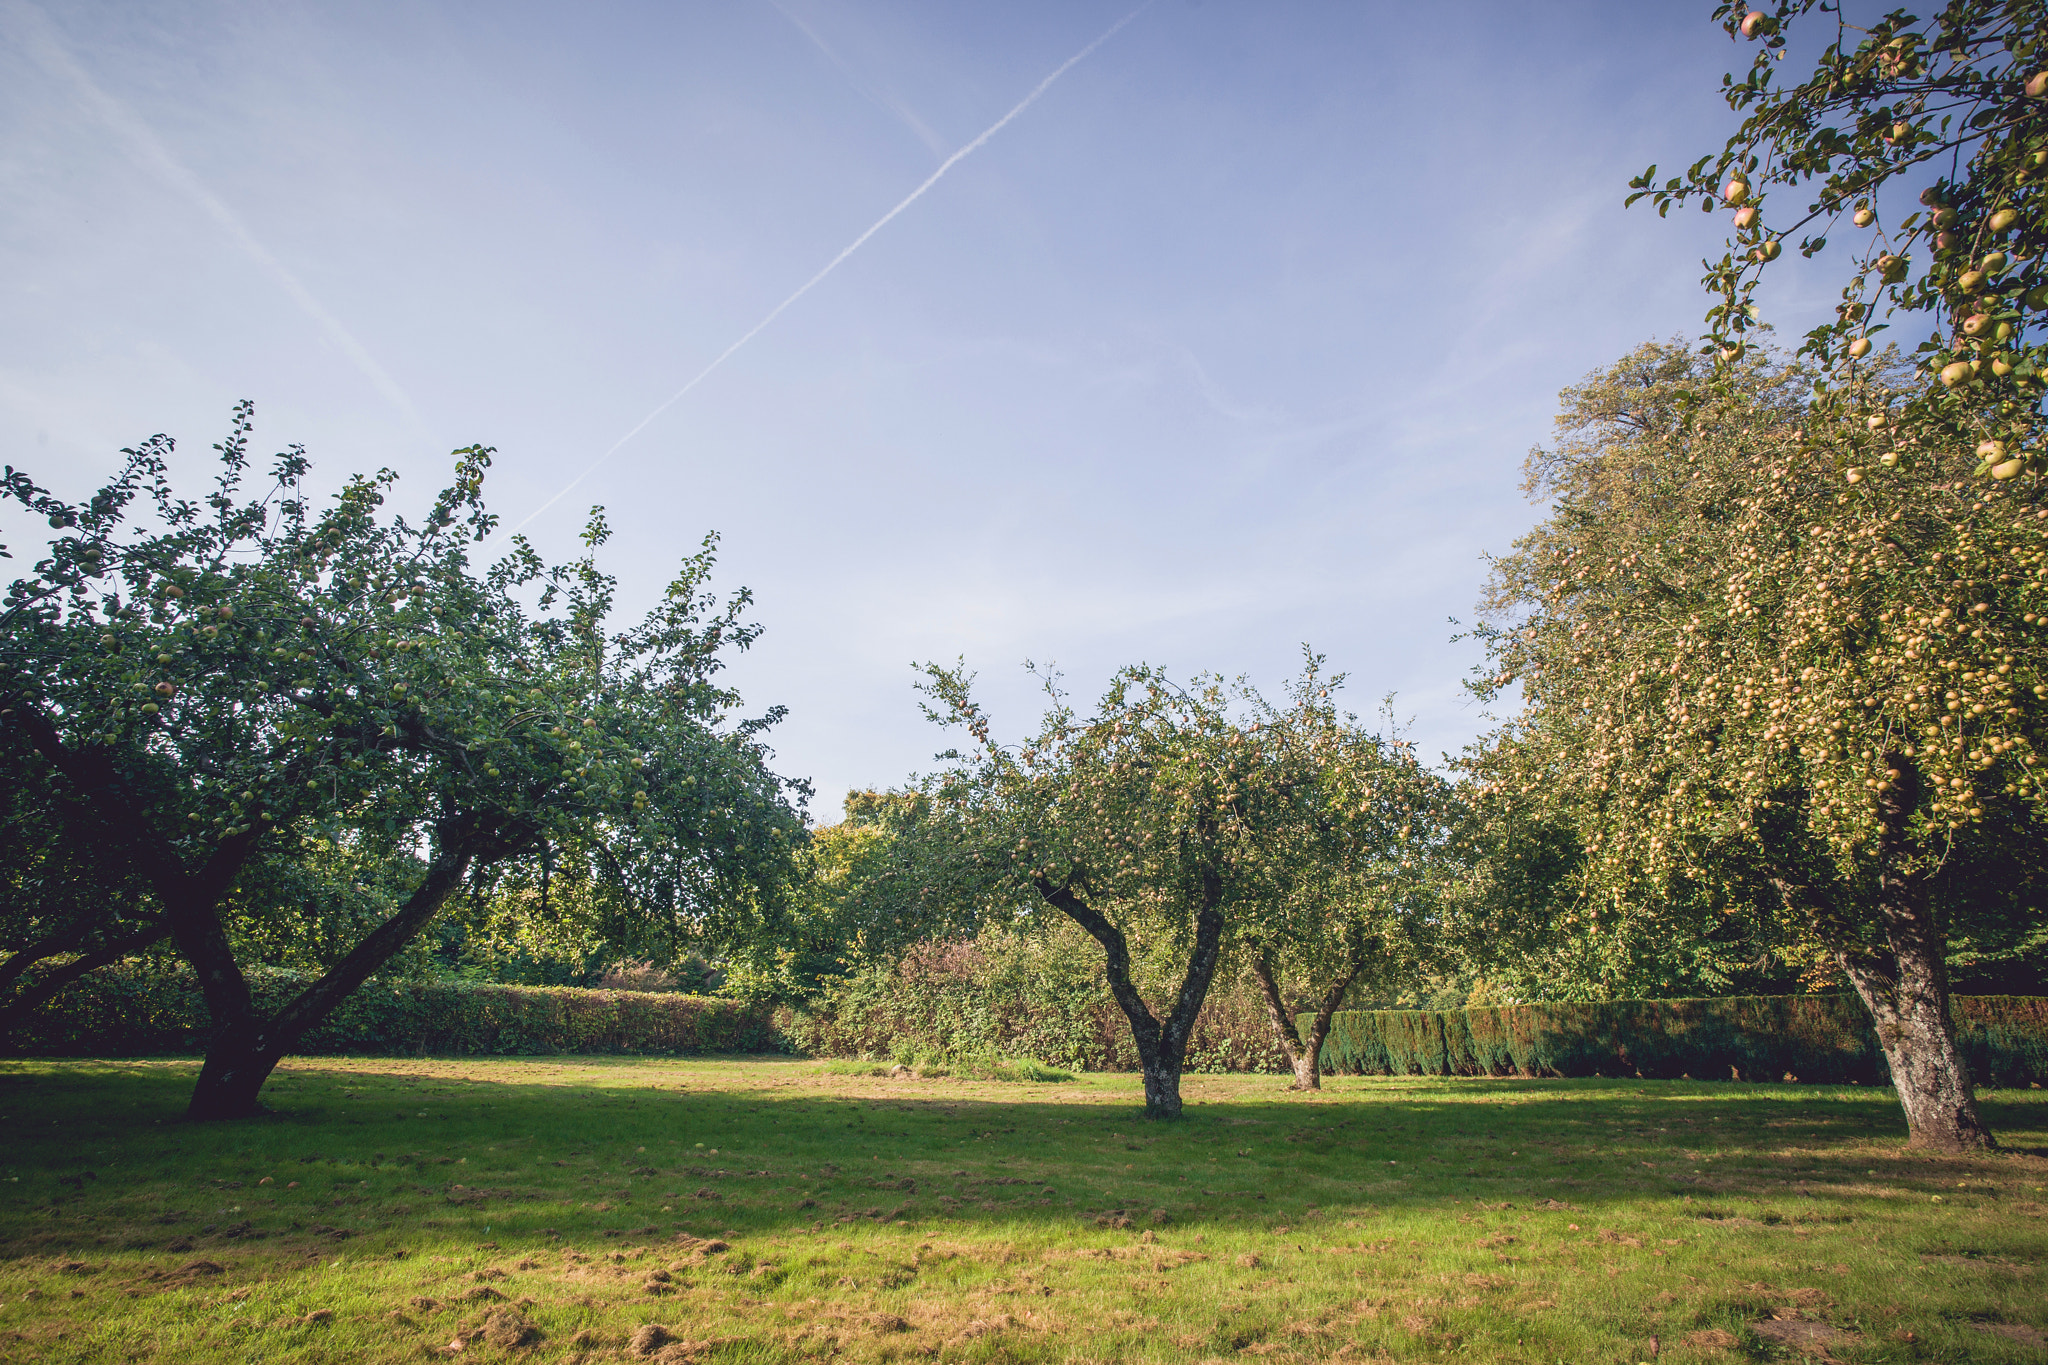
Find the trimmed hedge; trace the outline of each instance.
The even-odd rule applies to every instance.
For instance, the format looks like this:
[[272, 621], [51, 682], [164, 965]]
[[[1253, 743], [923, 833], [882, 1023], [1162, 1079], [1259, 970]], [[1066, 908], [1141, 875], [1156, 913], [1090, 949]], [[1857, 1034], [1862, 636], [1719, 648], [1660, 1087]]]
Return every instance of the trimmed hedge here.
[[[1336, 1014], [1321, 1057], [1326, 1071], [1355, 1074], [1599, 1076], [1766, 1080], [1790, 1076], [1809, 1083], [1888, 1083], [1889, 1075], [1869, 1013], [1856, 996], [1843, 994], [1498, 1006], [1448, 1011], [1355, 1011]], [[1950, 1004], [1972, 1074], [1982, 1085], [2013, 1086], [2048, 1081], [2048, 996], [1958, 996]]]
[[[373, 979], [349, 997], [292, 1051], [303, 1055], [616, 1054], [744, 1053], [785, 1050], [767, 1007], [711, 997], [663, 993]], [[208, 1031], [206, 1010], [190, 969], [146, 968], [128, 963], [95, 971], [35, 1014], [0, 1044], [8, 1055], [128, 1056], [203, 1053]], [[305, 974], [259, 967], [247, 973], [259, 1011], [275, 1010], [314, 978]]]

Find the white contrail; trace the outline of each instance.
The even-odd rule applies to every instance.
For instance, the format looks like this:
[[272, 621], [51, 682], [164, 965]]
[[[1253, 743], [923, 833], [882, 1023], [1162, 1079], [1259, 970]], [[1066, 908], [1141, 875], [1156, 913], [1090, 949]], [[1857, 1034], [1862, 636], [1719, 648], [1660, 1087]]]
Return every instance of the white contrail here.
[[1, 7], [27, 52], [46, 73], [70, 84], [99, 119], [126, 143], [131, 155], [191, 199], [314, 321], [381, 394], [417, 424], [419, 415], [408, 395], [353, 336], [255, 236], [235, 212], [182, 163], [138, 114], [105, 90], [74, 59], [46, 15], [25, 0], [13, 0]]
[[824, 279], [859, 248], [936, 184], [950, 169], [979, 148], [1032, 105], [1068, 70], [1080, 63], [1153, 4], [1153, 0], [1146, 0], [1047, 76], [1016, 105], [973, 140], [954, 152], [925, 180], [738, 339], [643, 418], [555, 494], [504, 534], [516, 533], [547, 511], [668, 409], [694, 389], [727, 360]]

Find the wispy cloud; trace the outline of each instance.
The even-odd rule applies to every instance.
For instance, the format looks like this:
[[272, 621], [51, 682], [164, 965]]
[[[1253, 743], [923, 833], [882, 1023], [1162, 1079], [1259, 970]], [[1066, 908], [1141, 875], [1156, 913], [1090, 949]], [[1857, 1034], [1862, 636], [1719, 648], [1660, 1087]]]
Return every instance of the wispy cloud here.
[[70, 86], [87, 109], [120, 141], [135, 160], [197, 205], [324, 333], [385, 398], [416, 424], [420, 417], [408, 394], [341, 322], [251, 231], [242, 218], [185, 165], [137, 112], [101, 87], [73, 56], [45, 14], [26, 0], [6, 0], [0, 8], [8, 38], [49, 76]]
[[1039, 100], [1061, 76], [1088, 57], [1151, 6], [1154, 0], [1146, 0], [1058, 67], [990, 127], [950, 155], [935, 171], [831, 260], [663, 402], [658, 405], [557, 492], [506, 533], [516, 533], [546, 512], [677, 402], [681, 400], [823, 280], [883, 228], [917, 201], [956, 165], [973, 153]]
[[931, 128], [894, 92], [878, 85], [858, 71], [824, 40], [812, 24], [778, 0], [766, 1], [807, 38], [840, 72], [855, 90], [873, 103], [896, 116], [935, 154], [944, 154], [945, 143], [938, 133]]

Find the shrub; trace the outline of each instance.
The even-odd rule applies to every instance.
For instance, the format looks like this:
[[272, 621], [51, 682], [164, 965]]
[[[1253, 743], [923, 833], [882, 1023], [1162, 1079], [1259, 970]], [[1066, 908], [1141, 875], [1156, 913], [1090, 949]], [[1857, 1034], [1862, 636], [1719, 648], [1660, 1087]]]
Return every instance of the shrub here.
[[[1346, 1011], [1335, 1016], [1323, 1056], [1326, 1070], [1361, 1074], [1600, 1076], [1773, 1080], [1789, 1075], [1811, 1083], [1885, 1083], [1890, 1079], [1868, 1012], [1856, 997], [1844, 994], [1485, 1006], [1453, 1011]], [[1986, 1085], [2021, 1085], [2048, 1080], [2048, 998], [2016, 996], [1953, 997], [1952, 1012], [1973, 1077]]]
[[[302, 1054], [420, 1055], [580, 1053], [673, 1054], [764, 1052], [781, 1047], [767, 1008], [721, 998], [643, 992], [372, 979], [302, 1040]], [[207, 1014], [189, 968], [130, 963], [99, 970], [26, 1020], [3, 1044], [14, 1055], [110, 1055], [189, 1054], [205, 1050]], [[313, 978], [305, 974], [259, 967], [247, 973], [260, 1010], [274, 1010]]]

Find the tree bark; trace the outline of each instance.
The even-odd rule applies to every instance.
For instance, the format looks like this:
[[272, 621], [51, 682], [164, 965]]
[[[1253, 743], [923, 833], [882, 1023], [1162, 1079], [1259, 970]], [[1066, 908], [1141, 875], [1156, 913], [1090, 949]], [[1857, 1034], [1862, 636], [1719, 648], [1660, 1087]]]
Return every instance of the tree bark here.
[[1155, 1017], [1131, 982], [1129, 946], [1121, 930], [1067, 886], [1056, 886], [1042, 877], [1035, 884], [1043, 899], [1084, 928], [1105, 950], [1105, 966], [1113, 996], [1130, 1024], [1139, 1055], [1148, 1118], [1177, 1119], [1184, 1112], [1179, 1087], [1187, 1047], [1219, 960], [1223, 925], [1221, 877], [1211, 869], [1203, 873], [1200, 905], [1196, 909], [1194, 947], [1173, 1009], [1164, 1022]]
[[1261, 953], [1252, 960], [1252, 971], [1261, 988], [1261, 994], [1279, 1046], [1287, 1060], [1295, 1078], [1290, 1088], [1297, 1091], [1319, 1091], [1321, 1078], [1320, 1055], [1334, 1014], [1344, 995], [1363, 967], [1362, 959], [1352, 959], [1341, 979], [1329, 989], [1318, 1003], [1307, 1038], [1300, 1033], [1298, 1019], [1287, 1009], [1268, 955]]
[[278, 1062], [301, 1038], [409, 941], [430, 921], [461, 884], [476, 854], [472, 841], [459, 836], [445, 841], [418, 888], [398, 910], [333, 967], [269, 1019], [259, 1018], [249, 1004], [247, 988], [237, 967], [232, 974], [241, 985], [240, 1007], [223, 1019], [216, 1015], [216, 1028], [186, 1112], [189, 1120], [244, 1118], [262, 1111], [257, 1095]]
[[[0, 1037], [4, 1037], [32, 1011], [81, 977], [160, 940], [168, 934], [168, 925], [159, 920], [103, 945], [44, 975], [12, 996], [0, 1009]], [[44, 953], [28, 956], [33, 950], [25, 950], [7, 964], [12, 969], [20, 958], [29, 956], [22, 968], [53, 954]]]
[[1886, 762], [1901, 773], [1900, 780], [1880, 797], [1880, 828], [1875, 854], [1878, 882], [1874, 906], [1885, 949], [1872, 952], [1848, 933], [1842, 917], [1820, 914], [1818, 900], [1787, 877], [1773, 878], [1789, 907], [1802, 904], [1869, 1010], [1908, 1124], [1908, 1148], [1948, 1153], [1990, 1150], [1997, 1145], [1977, 1109], [1972, 1079], [1954, 1031], [1946, 969], [1946, 940], [1931, 906], [1927, 875], [1911, 842], [1909, 819], [1919, 795], [1920, 771], [1910, 758], [1891, 752]]

